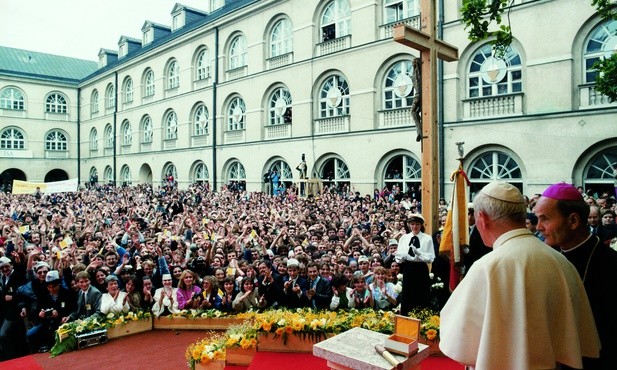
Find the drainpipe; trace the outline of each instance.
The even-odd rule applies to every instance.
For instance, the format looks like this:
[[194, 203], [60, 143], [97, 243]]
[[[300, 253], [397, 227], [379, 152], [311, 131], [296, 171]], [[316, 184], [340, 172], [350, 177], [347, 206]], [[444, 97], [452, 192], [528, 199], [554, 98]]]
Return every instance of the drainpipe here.
[[78, 86], [77, 93], [77, 112], [76, 121], [77, 127], [77, 171], [78, 187], [81, 182], [81, 155], [80, 153], [81, 143], [80, 110], [81, 103], [80, 105], [81, 88]]
[[212, 90], [212, 161], [213, 183], [211, 189], [212, 191], [216, 192], [218, 188], [217, 181], [217, 175], [218, 171], [217, 166], [217, 95], [217, 89], [219, 69], [219, 29], [217, 25], [214, 30], [215, 30], [214, 64], [214, 67]]
[[114, 187], [116, 186], [117, 172], [117, 124], [118, 102], [118, 73], [117, 70], [114, 74], [114, 103], [113, 126], [113, 183]]

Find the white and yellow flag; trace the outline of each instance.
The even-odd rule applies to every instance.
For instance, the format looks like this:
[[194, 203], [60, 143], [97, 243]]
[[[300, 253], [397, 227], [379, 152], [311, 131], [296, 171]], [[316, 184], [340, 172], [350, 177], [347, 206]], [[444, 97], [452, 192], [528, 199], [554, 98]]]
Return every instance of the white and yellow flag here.
[[12, 190], [12, 194], [34, 194], [38, 187], [42, 193], [50, 194], [53, 193], [76, 192], [78, 187], [78, 178], [68, 180], [44, 183], [30, 182], [18, 180], [13, 180]]

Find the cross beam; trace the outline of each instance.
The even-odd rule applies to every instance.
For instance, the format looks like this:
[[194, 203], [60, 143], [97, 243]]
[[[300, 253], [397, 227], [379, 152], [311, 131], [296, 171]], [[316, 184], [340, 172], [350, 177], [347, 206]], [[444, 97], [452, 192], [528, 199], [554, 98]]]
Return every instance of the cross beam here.
[[442, 59], [448, 62], [458, 60], [458, 52], [457, 48], [442, 41], [437, 38], [435, 18], [436, 11], [435, 0], [421, 0], [421, 31], [411, 28], [404, 24], [396, 25], [393, 30], [393, 37], [394, 41], [420, 51], [421, 65], [421, 92], [422, 104], [421, 108], [422, 136], [422, 212], [426, 222], [426, 232], [430, 235], [437, 230], [438, 218], [439, 176], [437, 114], [437, 59]]

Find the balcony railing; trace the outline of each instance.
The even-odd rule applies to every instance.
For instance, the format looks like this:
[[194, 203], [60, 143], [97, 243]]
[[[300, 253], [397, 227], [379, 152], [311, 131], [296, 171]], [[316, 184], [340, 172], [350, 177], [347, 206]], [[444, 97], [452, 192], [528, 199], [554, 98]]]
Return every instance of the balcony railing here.
[[387, 128], [396, 127], [411, 126], [412, 121], [410, 109], [409, 107], [402, 108], [385, 110], [379, 112], [379, 124], [378, 128]]
[[596, 90], [596, 86], [588, 84], [579, 86], [580, 109], [593, 108], [613, 106], [617, 106], [617, 102], [610, 102], [609, 98]]
[[318, 49], [317, 55], [325, 55], [350, 48], [351, 46], [351, 35], [347, 35], [345, 36], [325, 41], [317, 45]]
[[224, 140], [225, 144], [232, 143], [244, 142], [245, 140], [245, 130], [235, 130], [233, 131], [226, 131], [224, 134]]
[[272, 69], [284, 66], [293, 63], [293, 52], [289, 52], [275, 57], [269, 58], [267, 60], [267, 67], [268, 69]]
[[291, 124], [281, 124], [279, 125], [269, 125], [265, 127], [265, 132], [264, 139], [267, 140], [277, 139], [284, 138], [291, 138]]
[[341, 117], [336, 117], [320, 119], [314, 121], [314, 131], [315, 135], [319, 135], [328, 134], [349, 132], [350, 124], [350, 120], [349, 116], [339, 116]]
[[508, 95], [492, 96], [491, 97], [467, 99], [463, 101], [464, 105], [464, 119], [478, 119], [494, 117], [523, 115], [523, 111], [522, 102], [523, 94], [512, 94]]
[[415, 29], [420, 29], [420, 15], [419, 15], [404, 19], [394, 22], [383, 25], [380, 28], [381, 38], [384, 39], [392, 38], [393, 34], [393, 30], [396, 25], [403, 24]]

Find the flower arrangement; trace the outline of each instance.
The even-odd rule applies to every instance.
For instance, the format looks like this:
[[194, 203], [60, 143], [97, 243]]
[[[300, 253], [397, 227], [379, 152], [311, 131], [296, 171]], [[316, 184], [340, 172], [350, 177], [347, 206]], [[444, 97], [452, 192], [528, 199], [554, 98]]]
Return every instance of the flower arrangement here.
[[290, 335], [297, 335], [317, 341], [326, 338], [328, 334], [337, 334], [355, 327], [360, 327], [388, 334], [394, 333], [394, 313], [389, 311], [376, 311], [372, 309], [354, 309], [347, 311], [318, 311], [308, 308], [293, 310], [278, 309], [261, 312], [253, 311], [239, 313], [235, 317], [245, 320], [244, 324], [230, 326], [226, 333], [221, 336], [212, 335], [188, 347], [186, 354], [187, 361], [190, 368], [194, 369], [197, 363], [206, 364], [214, 359], [225, 358], [225, 353], [219, 353], [229, 348], [239, 347], [246, 349], [257, 345], [259, 334], [274, 334], [274, 338], [280, 338], [285, 343]]
[[56, 342], [50, 351], [51, 357], [56, 356], [62, 353], [77, 349], [77, 342], [76, 335], [109, 328], [113, 326], [120, 325], [132, 321], [136, 321], [152, 317], [151, 312], [139, 311], [120, 315], [111, 313], [105, 316], [94, 315], [85, 319], [72, 321], [63, 324], [56, 330]]
[[175, 317], [190, 318], [188, 319], [200, 318], [214, 318], [227, 317], [231, 315], [226, 312], [216, 309], [208, 309], [204, 310], [198, 309], [184, 309], [179, 312], [169, 316], [173, 318]]
[[435, 341], [439, 340], [440, 317], [438, 313], [434, 310], [427, 308], [422, 309], [416, 309], [411, 311], [409, 316], [419, 319], [421, 321], [420, 328], [420, 335], [424, 338], [431, 341], [435, 340]]

